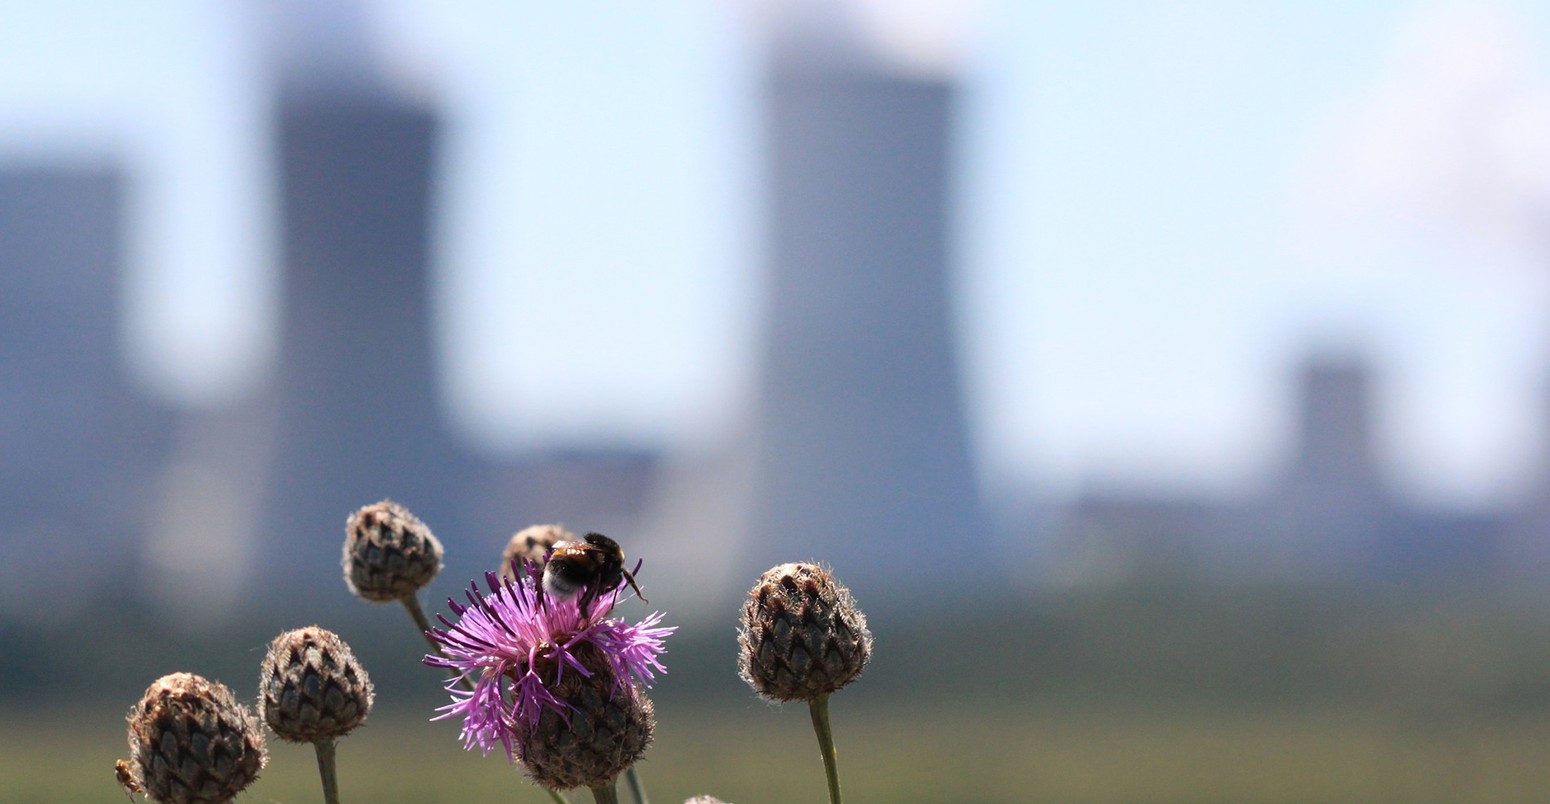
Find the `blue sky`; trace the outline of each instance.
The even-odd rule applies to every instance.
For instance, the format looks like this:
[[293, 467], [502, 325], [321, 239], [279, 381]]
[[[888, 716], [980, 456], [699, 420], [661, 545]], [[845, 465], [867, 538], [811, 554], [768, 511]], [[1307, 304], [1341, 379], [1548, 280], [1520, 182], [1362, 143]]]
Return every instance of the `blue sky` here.
[[[1456, 9], [1423, 2], [1000, 2], [982, 2], [949, 43], [963, 88], [957, 295], [974, 438], [993, 486], [1068, 493], [1092, 481], [1226, 494], [1250, 488], [1271, 471], [1288, 438], [1287, 369], [1305, 347], [1363, 345], [1381, 362], [1382, 447], [1399, 484], [1443, 504], [1489, 502], [1517, 491], [1542, 433], [1533, 418], [1546, 352], [1546, 255], [1519, 219], [1540, 197], [1536, 142], [1547, 16], [1525, 3]], [[448, 122], [438, 266], [449, 401], [465, 431], [500, 450], [599, 436], [707, 446], [728, 433], [747, 399], [758, 332], [757, 22], [769, 7], [712, 2], [529, 4], [387, 0], [373, 4], [387, 70], [446, 106]], [[16, 2], [0, 2], [0, 158], [126, 158], [136, 183], [126, 358], [149, 389], [189, 404], [218, 404], [255, 388], [272, 358], [274, 292], [262, 57], [252, 6], [184, 0]], [[1426, 171], [1459, 153], [1426, 148], [1457, 133], [1473, 143], [1480, 127], [1448, 118], [1468, 92], [1513, 101], [1501, 130], [1512, 145], [1502, 181], [1464, 193]], [[866, 2], [867, 19], [928, 39], [950, 4]], [[1483, 74], [1461, 90], [1448, 82], [1482, 64]]]

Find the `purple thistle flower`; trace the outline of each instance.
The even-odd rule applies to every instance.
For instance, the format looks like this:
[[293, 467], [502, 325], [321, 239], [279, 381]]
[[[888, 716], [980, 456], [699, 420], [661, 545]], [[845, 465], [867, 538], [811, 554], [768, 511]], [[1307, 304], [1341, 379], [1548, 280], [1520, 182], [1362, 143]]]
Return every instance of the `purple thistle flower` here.
[[[617, 689], [625, 684], [649, 687], [664, 669], [658, 659], [665, 649], [662, 641], [677, 628], [660, 626], [662, 615], [657, 612], [632, 625], [606, 616], [621, 597], [621, 588], [602, 595], [585, 618], [580, 614], [577, 596], [564, 601], [540, 594], [541, 568], [524, 558], [511, 564], [516, 581], [493, 572], [485, 573], [489, 594], [481, 594], [476, 581], [464, 592], [469, 605], [447, 599], [456, 622], [437, 614], [445, 629], [435, 628], [428, 635], [442, 645], [441, 655], [426, 655], [424, 665], [452, 669], [458, 674], [446, 683], [453, 702], [438, 709], [437, 719], [463, 717], [462, 737], [466, 749], [480, 748], [486, 755], [499, 744], [512, 761], [547, 707], [566, 718], [570, 707], [550, 690], [568, 672], [593, 675], [576, 656], [577, 649], [589, 642], [607, 658]], [[465, 680], [472, 682], [472, 691], [463, 687]]]

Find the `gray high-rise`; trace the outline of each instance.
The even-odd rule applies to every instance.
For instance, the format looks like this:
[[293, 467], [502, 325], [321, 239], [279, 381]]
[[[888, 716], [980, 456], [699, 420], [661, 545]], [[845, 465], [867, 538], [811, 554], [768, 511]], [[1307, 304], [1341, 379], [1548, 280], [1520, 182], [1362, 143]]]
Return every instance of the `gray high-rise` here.
[[776, 48], [764, 95], [766, 240], [765, 328], [755, 424], [756, 449], [742, 570], [751, 574], [783, 561], [818, 559], [830, 564], [865, 600], [944, 592], [952, 579], [994, 570], [961, 559], [985, 533], [967, 444], [949, 299], [950, 158], [956, 93], [948, 80], [917, 77], [850, 53], [808, 52], [784, 42]]
[[122, 303], [126, 179], [117, 167], [31, 164], [0, 167], [0, 457], [0, 546], [7, 557], [0, 571], [0, 604], [41, 605], [28, 594], [55, 590], [62, 581], [90, 596], [106, 591], [99, 583], [115, 577], [118, 590], [130, 589], [151, 506], [149, 501], [166, 445], [170, 416], [136, 393], [123, 368]]
[[1272, 532], [1272, 556], [1280, 555], [1293, 575], [1310, 574], [1315, 577], [1349, 577], [1381, 571], [1381, 559], [1390, 541], [1400, 538], [1398, 508], [1386, 488], [1379, 465], [1373, 416], [1373, 381], [1371, 365], [1359, 358], [1318, 355], [1306, 359], [1297, 376], [1297, 434], [1289, 467], [1273, 490], [1267, 522]]
[[429, 221], [437, 120], [430, 108], [378, 86], [342, 80], [337, 85], [283, 90], [278, 103], [278, 146], [283, 235], [283, 298], [277, 397], [279, 434], [262, 542], [258, 547], [270, 583], [287, 590], [287, 597], [344, 594], [337, 562], [346, 518], [356, 507], [390, 497], [408, 506], [435, 527], [452, 523], [461, 464], [439, 409], [429, 299]]

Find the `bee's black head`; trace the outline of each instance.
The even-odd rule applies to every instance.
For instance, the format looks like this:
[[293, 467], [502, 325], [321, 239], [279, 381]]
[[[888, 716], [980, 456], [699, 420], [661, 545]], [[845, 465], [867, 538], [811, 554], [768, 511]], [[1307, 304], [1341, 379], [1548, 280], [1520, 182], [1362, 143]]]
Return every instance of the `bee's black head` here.
[[601, 549], [611, 556], [616, 557], [621, 561], [623, 560], [623, 553], [622, 549], [617, 542], [608, 537], [598, 533], [592, 532], [585, 535], [585, 541], [589, 544]]

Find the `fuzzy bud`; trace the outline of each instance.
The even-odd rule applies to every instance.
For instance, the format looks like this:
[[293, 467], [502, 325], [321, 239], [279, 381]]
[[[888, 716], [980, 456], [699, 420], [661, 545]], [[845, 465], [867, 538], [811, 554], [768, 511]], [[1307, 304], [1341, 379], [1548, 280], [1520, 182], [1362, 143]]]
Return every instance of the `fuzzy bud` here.
[[189, 673], [173, 673], [155, 681], [128, 714], [128, 740], [131, 760], [126, 771], [131, 778], [127, 784], [121, 771], [119, 780], [127, 788], [138, 787], [152, 800], [174, 804], [200, 804], [229, 801], [255, 780], [267, 761], [264, 735], [252, 713], [223, 685]]
[[809, 701], [841, 689], [859, 676], [870, 658], [872, 639], [865, 618], [848, 591], [829, 571], [813, 563], [788, 563], [767, 571], [753, 588], [744, 605], [739, 640], [739, 674], [760, 694], [775, 701]]
[[652, 739], [654, 727], [654, 707], [643, 691], [627, 681], [617, 683], [608, 659], [594, 644], [581, 643], [572, 653], [592, 675], [585, 676], [572, 667], [561, 668], [555, 663], [543, 670], [544, 683], [555, 696], [570, 707], [566, 716], [546, 706], [531, 733], [520, 741], [523, 771], [535, 782], [553, 790], [609, 785], [644, 754]]
[[510, 577], [512, 560], [524, 558], [540, 566], [544, 563], [549, 550], [560, 541], [580, 542], [574, 534], [558, 524], [543, 524], [527, 527], [513, 535], [504, 550], [501, 565], [502, 574]]
[[427, 526], [404, 507], [391, 501], [385, 500], [359, 509], [348, 518], [343, 555], [344, 578], [354, 594], [368, 601], [388, 602], [402, 599], [429, 583], [441, 569], [443, 551], [440, 543]]
[[361, 724], [367, 717], [374, 699], [373, 687], [368, 675], [356, 659], [348, 645], [333, 633], [316, 626], [288, 631], [274, 639], [262, 664], [258, 704], [265, 721], [274, 732], [287, 742], [302, 743], [342, 737]]

